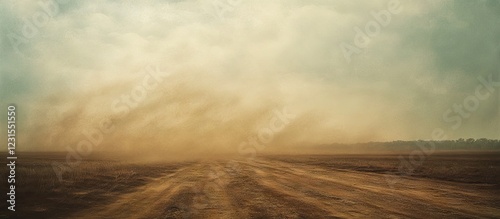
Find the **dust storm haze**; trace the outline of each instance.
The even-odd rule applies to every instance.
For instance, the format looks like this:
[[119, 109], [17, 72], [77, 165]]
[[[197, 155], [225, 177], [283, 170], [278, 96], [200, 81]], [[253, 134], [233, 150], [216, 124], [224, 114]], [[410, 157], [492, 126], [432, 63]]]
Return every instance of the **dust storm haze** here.
[[0, 4], [0, 140], [4, 145], [0, 150], [0, 193], [4, 194], [0, 207], [0, 218], [290, 218], [500, 218], [500, 0], [375, 0], [365, 1], [333, 0], [156, 0], [133, 1], [89, 0], [4, 0]]
[[[224, 154], [238, 155], [247, 151], [245, 144], [256, 138], [261, 152], [306, 152], [312, 145], [402, 140], [430, 139], [434, 128], [443, 128], [447, 139], [466, 138], [499, 138], [500, 116], [498, 92], [493, 92], [455, 129], [456, 121], [447, 121], [442, 117], [456, 104], [461, 104], [481, 83], [479, 77], [498, 81], [499, 36], [500, 5], [495, 1], [478, 1], [471, 7], [469, 2], [431, 1], [398, 1], [387, 25], [380, 25], [380, 31], [354, 53], [346, 55], [342, 45], [355, 45], [357, 30], [365, 31], [365, 24], [375, 20], [373, 13], [389, 9], [388, 1], [371, 1], [362, 5], [345, 1], [237, 1], [223, 8], [203, 1], [152, 1], [138, 2], [87, 1], [61, 3], [47, 7], [23, 2], [15, 6], [2, 4], [1, 27], [6, 34], [1, 36], [1, 51], [11, 54], [0, 59], [2, 104], [16, 103], [19, 113], [19, 151], [56, 151], [81, 150], [123, 152], [130, 155], [146, 154], [172, 158], [193, 158]], [[51, 17], [37, 27], [31, 17], [38, 13], [46, 13]], [[460, 115], [452, 111], [450, 117]]]

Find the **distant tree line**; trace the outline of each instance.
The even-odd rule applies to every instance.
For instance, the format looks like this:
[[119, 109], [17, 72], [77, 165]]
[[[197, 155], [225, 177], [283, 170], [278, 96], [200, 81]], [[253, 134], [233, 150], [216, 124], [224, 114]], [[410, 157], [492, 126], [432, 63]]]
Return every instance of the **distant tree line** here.
[[392, 151], [411, 150], [418, 149], [420, 145], [427, 145], [424, 147], [428, 148], [430, 144], [435, 145], [435, 150], [500, 150], [500, 140], [496, 139], [490, 139], [482, 138], [478, 139], [470, 138], [467, 139], [462, 138], [455, 140], [431, 141], [427, 140], [407, 141], [400, 141], [402, 140], [387, 142], [371, 142], [351, 144], [347, 144], [337, 143], [325, 145], [320, 145], [314, 148], [321, 149], [343, 150], [348, 151], [353, 150], [376, 151], [385, 150]]

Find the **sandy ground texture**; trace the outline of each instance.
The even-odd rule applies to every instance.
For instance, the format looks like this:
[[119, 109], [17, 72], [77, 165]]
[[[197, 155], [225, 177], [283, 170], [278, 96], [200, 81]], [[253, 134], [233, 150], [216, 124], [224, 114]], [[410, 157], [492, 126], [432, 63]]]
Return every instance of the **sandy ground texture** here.
[[69, 218], [496, 218], [500, 217], [500, 192], [497, 184], [456, 182], [425, 177], [401, 176], [396, 179], [387, 177], [386, 173], [354, 170], [347, 168], [337, 168], [322, 164], [302, 162], [288, 162], [283, 159], [260, 158], [250, 161], [201, 161], [187, 164], [170, 173], [159, 176], [138, 187], [132, 191], [117, 195], [105, 204], [91, 207], [71, 214]]

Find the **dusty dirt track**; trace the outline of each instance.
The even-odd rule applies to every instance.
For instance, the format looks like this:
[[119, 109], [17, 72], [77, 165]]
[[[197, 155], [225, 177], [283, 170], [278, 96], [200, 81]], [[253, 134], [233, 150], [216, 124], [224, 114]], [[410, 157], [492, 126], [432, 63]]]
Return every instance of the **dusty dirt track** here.
[[180, 167], [176, 171], [157, 178], [132, 192], [118, 195], [110, 204], [95, 207], [78, 212], [71, 216], [78, 218], [338, 218], [380, 217], [385, 218], [455, 218], [500, 217], [498, 189], [493, 185], [455, 182], [413, 177], [403, 177], [393, 184], [389, 184], [385, 174], [339, 169], [317, 165], [300, 164], [270, 159], [258, 159], [251, 162], [202, 161]]

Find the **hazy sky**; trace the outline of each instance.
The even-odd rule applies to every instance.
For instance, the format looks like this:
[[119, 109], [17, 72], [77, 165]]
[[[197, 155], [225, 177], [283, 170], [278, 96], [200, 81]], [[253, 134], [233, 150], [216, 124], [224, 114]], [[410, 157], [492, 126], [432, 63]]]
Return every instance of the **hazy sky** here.
[[[241, 1], [236, 0], [204, 1], [104, 1], [100, 0], [47, 2], [47, 7], [35, 1], [5, 1], [0, 4], [0, 82], [0, 101], [3, 112], [10, 102], [18, 106], [18, 137], [21, 144], [18, 149], [64, 150], [69, 146], [74, 147], [89, 133], [99, 139], [100, 134], [94, 134], [100, 123], [115, 128], [104, 135], [96, 150], [161, 149], [170, 152], [187, 152], [237, 151], [238, 145], [266, 130], [283, 109], [292, 115], [279, 131], [274, 131], [268, 145], [271, 149], [338, 142], [354, 142], [429, 139], [436, 128], [443, 129], [448, 139], [475, 137], [500, 138], [500, 86], [486, 87], [477, 79], [500, 81], [500, 1], [396, 1], [329, 1], [325, 0]], [[462, 104], [467, 105], [461, 115], [453, 105]], [[6, 116], [2, 113], [1, 122], [5, 124]], [[6, 125], [0, 125], [3, 134]]]

